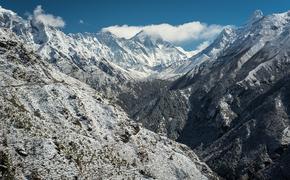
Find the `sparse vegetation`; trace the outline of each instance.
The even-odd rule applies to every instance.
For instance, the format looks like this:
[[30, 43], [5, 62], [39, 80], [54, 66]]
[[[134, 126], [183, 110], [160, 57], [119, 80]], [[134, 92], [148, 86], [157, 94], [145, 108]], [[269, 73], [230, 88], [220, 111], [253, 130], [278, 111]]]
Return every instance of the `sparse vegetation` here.
[[2, 150], [0, 150], [0, 173], [1, 171], [0, 179], [2, 175], [2, 178], [6, 180], [6, 179], [9, 180], [15, 180], [14, 173], [15, 175], [15, 169], [14, 169], [10, 155], [6, 152]]

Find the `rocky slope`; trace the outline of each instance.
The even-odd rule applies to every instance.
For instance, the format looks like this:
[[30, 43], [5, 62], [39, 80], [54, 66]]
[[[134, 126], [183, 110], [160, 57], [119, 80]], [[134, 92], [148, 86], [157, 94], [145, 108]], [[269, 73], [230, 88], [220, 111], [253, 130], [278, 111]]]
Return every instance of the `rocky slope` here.
[[122, 109], [104, 98], [100, 93], [81, 82], [60, 72], [50, 65], [34, 52], [33, 48], [25, 46], [9, 29], [0, 28], [0, 108], [0, 177], [6, 179], [129, 179], [218, 179], [204, 163], [200, 162], [197, 156], [187, 146], [179, 144], [145, 129], [140, 125], [130, 120]]

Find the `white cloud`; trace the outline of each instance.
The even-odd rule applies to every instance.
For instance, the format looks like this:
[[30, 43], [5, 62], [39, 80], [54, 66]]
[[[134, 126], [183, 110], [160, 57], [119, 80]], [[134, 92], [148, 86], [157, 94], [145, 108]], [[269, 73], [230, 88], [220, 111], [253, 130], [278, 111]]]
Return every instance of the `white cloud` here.
[[122, 37], [128, 39], [132, 37], [142, 30], [145, 26], [130, 26], [126, 25], [120, 26], [117, 25], [108, 27], [102, 29], [102, 31], [108, 31], [114, 34], [119, 37]]
[[84, 24], [84, 20], [80, 19], [79, 22], [80, 24]]
[[197, 46], [197, 50], [200, 51], [206, 48], [210, 45], [210, 41], [205, 41], [203, 42]]
[[194, 49], [196, 50], [192, 51], [191, 50], [192, 55], [194, 55], [200, 52], [209, 46], [211, 42], [209, 41], [205, 41], [201, 43]]
[[127, 38], [127, 39], [132, 37], [142, 30], [147, 33], [151, 35], [159, 36], [163, 39], [177, 45], [181, 45], [186, 42], [203, 41], [207, 41], [213, 39], [216, 35], [220, 33], [224, 26], [218, 25], [209, 25], [196, 21], [175, 26], [166, 23], [162, 24], [155, 25], [139, 26], [130, 26], [126, 25], [118, 26], [118, 25], [107, 27], [102, 29], [102, 31], [108, 31], [114, 34], [119, 37]]
[[65, 26], [65, 22], [64, 21], [61, 17], [52, 15], [53, 14], [45, 14], [44, 10], [43, 10], [41, 5], [38, 5], [35, 9], [33, 13], [33, 18], [38, 22], [40, 22], [46, 25], [53, 27], [63, 27]]

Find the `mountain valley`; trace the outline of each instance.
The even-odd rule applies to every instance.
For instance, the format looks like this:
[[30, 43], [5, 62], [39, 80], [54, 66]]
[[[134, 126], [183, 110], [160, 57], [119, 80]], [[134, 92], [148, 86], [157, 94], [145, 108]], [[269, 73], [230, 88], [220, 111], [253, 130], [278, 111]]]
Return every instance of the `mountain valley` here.
[[242, 27], [226, 26], [210, 45], [199, 52], [189, 52], [158, 37], [151, 36], [142, 30], [130, 39], [120, 38], [109, 32], [66, 34], [57, 28], [48, 26], [32, 18], [24, 19], [12, 11], [0, 7], [0, 128], [0, 177], [6, 179], [239, 179], [290, 179], [290, 20], [290, 12], [265, 15], [258, 9]]

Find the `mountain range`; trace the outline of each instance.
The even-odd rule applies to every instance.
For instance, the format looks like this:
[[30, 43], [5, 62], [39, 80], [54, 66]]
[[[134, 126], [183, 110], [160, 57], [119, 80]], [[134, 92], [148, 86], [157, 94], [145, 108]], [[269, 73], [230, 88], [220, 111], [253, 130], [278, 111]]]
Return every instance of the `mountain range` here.
[[129, 179], [290, 179], [290, 117], [290, 57], [290, 12], [264, 16], [258, 9], [242, 27], [227, 26], [209, 46], [199, 52], [188, 52], [164, 40], [141, 31], [130, 39], [119, 38], [109, 32], [66, 34], [59, 29], [44, 24], [31, 17], [26, 20], [12, 11], [0, 8], [0, 93], [1, 130], [0, 143], [0, 175], [5, 179], [95, 179]]

